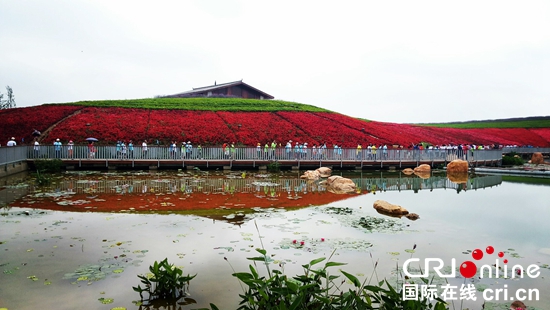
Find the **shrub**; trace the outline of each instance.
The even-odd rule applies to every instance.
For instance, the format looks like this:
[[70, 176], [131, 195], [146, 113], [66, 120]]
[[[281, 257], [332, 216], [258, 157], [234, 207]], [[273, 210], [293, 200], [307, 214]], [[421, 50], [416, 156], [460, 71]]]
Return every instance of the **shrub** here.
[[34, 161], [34, 162], [37, 172], [42, 173], [53, 173], [60, 172], [63, 164], [62, 160], [58, 159], [38, 159]]
[[271, 172], [279, 172], [280, 170], [280, 163], [277, 161], [271, 161], [267, 166], [268, 171]]
[[505, 166], [523, 165], [524, 163], [524, 161], [519, 154], [512, 152], [513, 153], [506, 154], [502, 159], [502, 165]]

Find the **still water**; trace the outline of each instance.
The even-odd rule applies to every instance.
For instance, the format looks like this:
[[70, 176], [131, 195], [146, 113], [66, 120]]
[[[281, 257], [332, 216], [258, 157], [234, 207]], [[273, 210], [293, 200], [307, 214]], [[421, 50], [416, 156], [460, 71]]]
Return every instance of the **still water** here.
[[[87, 172], [68, 173], [54, 180], [53, 186], [45, 188], [34, 186], [31, 179], [17, 177], [1, 183], [0, 202], [3, 206], [0, 221], [0, 308], [17, 309], [111, 309], [117, 307], [138, 310], [139, 295], [131, 289], [140, 283], [137, 275], [148, 273], [148, 266], [165, 258], [171, 263], [183, 268], [184, 274], [197, 274], [190, 284], [190, 296], [196, 303], [184, 306], [174, 305], [169, 309], [193, 309], [215, 304], [222, 309], [236, 309], [241, 288], [232, 271], [249, 271], [247, 257], [257, 256], [256, 248], [265, 248], [272, 260], [271, 268], [283, 268], [287, 276], [300, 273], [302, 265], [315, 258], [328, 257], [335, 251], [332, 260], [347, 263], [342, 269], [372, 284], [385, 278], [398, 287], [403, 285], [396, 272], [408, 258], [441, 258], [449, 267], [454, 258], [457, 270], [463, 261], [474, 261], [471, 252], [478, 249], [486, 253], [477, 265], [491, 265], [507, 259], [508, 265], [539, 266], [541, 275], [514, 279], [463, 279], [456, 270], [456, 278], [446, 279], [450, 285], [474, 284], [477, 301], [456, 299], [450, 309], [481, 309], [485, 290], [506, 288], [510, 299], [518, 289], [535, 289], [539, 291], [539, 301], [529, 300], [525, 303], [540, 309], [550, 309], [550, 225], [550, 186], [499, 176], [471, 175], [466, 183], [458, 184], [437, 173], [426, 179], [399, 173], [351, 174], [343, 176], [353, 179], [360, 189], [356, 194], [338, 195], [327, 192], [322, 184], [300, 180], [297, 174], [286, 173], [279, 175], [245, 173], [197, 172], [143, 172], [109, 173]], [[381, 215], [372, 208], [375, 200], [384, 200], [404, 207], [421, 217], [415, 221]], [[359, 225], [361, 218], [374, 225], [366, 227]], [[489, 245], [496, 250], [491, 256], [484, 251]], [[440, 278], [433, 282], [440, 286], [447, 282]]]

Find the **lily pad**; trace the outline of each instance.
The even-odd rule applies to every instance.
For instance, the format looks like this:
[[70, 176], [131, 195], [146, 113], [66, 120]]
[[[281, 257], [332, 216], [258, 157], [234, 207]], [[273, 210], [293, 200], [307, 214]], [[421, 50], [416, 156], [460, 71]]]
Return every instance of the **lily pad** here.
[[103, 304], [110, 304], [114, 302], [114, 299], [110, 298], [102, 298], [104, 297], [97, 299]]

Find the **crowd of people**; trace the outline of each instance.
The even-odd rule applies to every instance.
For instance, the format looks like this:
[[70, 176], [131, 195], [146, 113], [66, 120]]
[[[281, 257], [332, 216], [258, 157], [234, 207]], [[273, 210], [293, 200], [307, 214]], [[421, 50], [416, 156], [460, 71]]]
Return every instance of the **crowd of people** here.
[[[346, 159], [354, 157], [359, 160], [373, 160], [395, 158], [397, 153], [400, 158], [409, 158], [419, 153], [414, 151], [419, 150], [431, 156], [437, 156], [443, 154], [454, 154], [458, 156], [466, 155], [477, 150], [482, 150], [518, 147], [517, 145], [498, 145], [456, 144], [452, 143], [439, 145], [435, 145], [424, 143], [412, 144], [407, 147], [400, 145], [375, 144], [371, 143], [365, 145], [358, 143], [356, 147], [343, 147], [335, 143], [330, 144], [324, 143], [312, 143], [289, 140], [285, 143], [281, 143], [274, 140], [266, 143], [258, 142], [255, 147], [255, 156], [247, 153], [247, 157], [254, 157], [258, 159], [271, 160], [285, 159], [289, 160]], [[177, 140], [172, 141], [167, 145], [162, 145], [158, 140], [153, 145], [155, 149], [155, 155], [150, 154], [150, 147], [147, 140], [141, 141], [141, 148], [135, 146], [132, 140], [118, 140], [114, 147], [117, 159], [146, 158], [157, 156], [159, 148], [166, 148], [170, 159], [204, 159], [201, 143], [195, 146], [189, 141], [184, 141], [179, 144]], [[55, 139], [53, 146], [55, 158], [73, 158], [75, 144], [71, 139], [65, 144], [59, 139]], [[235, 142], [221, 144], [222, 156], [226, 159], [237, 159], [236, 150], [244, 146], [237, 147]], [[97, 150], [93, 140], [87, 141], [88, 157], [95, 158]], [[35, 136], [33, 143], [33, 149], [37, 158], [42, 150], [39, 141], [39, 136]], [[6, 145], [10, 147], [18, 144], [13, 136]], [[250, 145], [243, 147], [250, 149]], [[136, 150], [141, 153], [136, 154]]]

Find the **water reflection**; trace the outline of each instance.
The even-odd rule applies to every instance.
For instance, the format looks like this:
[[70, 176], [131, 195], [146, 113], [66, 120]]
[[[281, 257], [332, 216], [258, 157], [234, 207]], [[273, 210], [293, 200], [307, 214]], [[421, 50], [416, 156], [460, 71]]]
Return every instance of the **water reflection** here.
[[357, 192], [353, 194], [335, 194], [328, 192], [322, 180], [308, 181], [299, 178], [298, 174], [247, 174], [246, 172], [218, 173], [211, 174], [199, 171], [194, 173], [170, 172], [153, 173], [143, 172], [100, 173], [96, 172], [74, 172], [64, 174], [49, 187], [34, 186], [31, 179], [26, 183], [19, 179], [15, 182], [6, 182], [0, 193], [0, 204], [14, 206], [67, 211], [106, 212], [118, 211], [144, 213], [180, 213], [193, 214], [240, 224], [245, 213], [253, 212], [255, 208], [297, 208], [327, 204], [359, 195], [372, 194], [389, 191], [412, 191], [416, 193], [429, 190], [450, 189], [458, 192], [501, 185], [502, 179], [501, 175], [487, 176], [474, 175], [462, 180], [450, 179], [445, 175], [432, 175], [426, 178], [398, 173], [381, 173], [376, 175], [359, 173], [343, 176], [351, 179], [357, 186]]
[[[2, 305], [11, 309], [30, 308], [54, 309], [60, 305], [73, 308], [104, 309], [120, 306], [136, 310], [131, 302], [139, 298], [131, 288], [139, 282], [136, 275], [145, 273], [150, 264], [165, 257], [185, 268], [184, 273], [199, 274], [191, 289], [191, 297], [198, 302], [192, 306], [166, 305], [172, 309], [207, 307], [210, 302], [227, 309], [236, 309], [240, 290], [225, 257], [229, 259], [237, 271], [249, 270], [247, 258], [255, 255], [255, 249], [265, 246], [274, 261], [273, 268], [284, 262], [287, 275], [299, 274], [302, 264], [337, 251], [335, 261], [348, 263], [345, 270], [364, 280], [372, 276], [374, 262], [379, 263], [375, 273], [395, 284], [395, 268], [412, 256], [420, 258], [438, 257], [447, 262], [455, 258], [458, 263], [471, 258], [470, 251], [490, 245], [505, 253], [511, 263], [526, 266], [537, 262], [542, 268], [541, 278], [520, 280], [488, 279], [474, 283], [478, 287], [540, 288], [542, 301], [535, 305], [541, 309], [549, 309], [548, 288], [549, 262], [548, 191], [546, 187], [502, 181], [500, 176], [470, 175], [467, 183], [452, 183], [443, 175], [433, 175], [428, 179], [394, 173], [343, 175], [355, 180], [362, 194], [338, 195], [325, 191], [322, 184], [298, 179], [297, 173], [269, 176], [235, 173], [134, 173], [115, 173], [63, 174], [49, 189], [15, 181], [3, 184], [2, 193], [24, 190], [23, 198], [7, 202], [13, 208], [1, 219], [0, 228], [3, 275], [0, 279]], [[379, 215], [371, 206], [378, 199], [401, 205], [422, 216], [418, 221], [400, 220]], [[269, 207], [264, 209], [254, 208], [265, 202], [266, 206], [293, 203], [302, 208], [325, 198], [341, 200], [323, 206], [297, 209]], [[388, 229], [372, 231], [355, 224], [358, 220], [372, 218], [393, 224]], [[129, 212], [105, 213], [62, 212], [30, 209], [41, 204], [54, 210], [101, 211], [102, 205]], [[89, 281], [99, 273], [92, 273], [85, 282], [66, 275], [97, 269], [106, 274], [101, 280]], [[478, 291], [478, 301], [462, 308], [480, 309], [482, 301]], [[163, 212], [170, 213], [186, 212], [200, 216], [158, 215]], [[114, 298], [114, 304], [102, 305], [98, 298]], [[453, 285], [460, 285], [465, 279], [451, 279]], [[416, 253], [407, 252], [416, 244]], [[33, 294], [20, 294], [31, 290]]]

